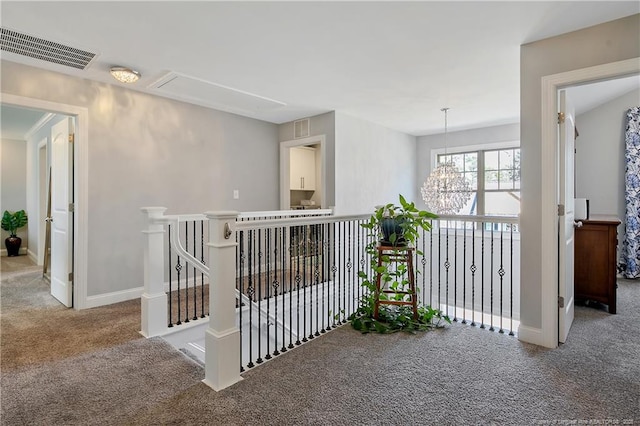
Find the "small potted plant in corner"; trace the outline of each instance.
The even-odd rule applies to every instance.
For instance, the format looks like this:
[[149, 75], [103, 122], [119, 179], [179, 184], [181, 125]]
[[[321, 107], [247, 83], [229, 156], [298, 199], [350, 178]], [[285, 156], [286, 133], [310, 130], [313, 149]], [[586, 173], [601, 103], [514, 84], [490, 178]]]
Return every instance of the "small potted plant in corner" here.
[[22, 239], [16, 235], [17, 230], [27, 224], [27, 216], [24, 210], [17, 211], [13, 213], [5, 210], [2, 217], [1, 224], [2, 229], [9, 232], [10, 236], [5, 239], [5, 244], [8, 256], [18, 256], [20, 247], [22, 242]]
[[[416, 246], [421, 230], [431, 231], [431, 219], [437, 218], [436, 214], [418, 209], [413, 202], [407, 202], [403, 196], [399, 195], [399, 206], [392, 203], [377, 207], [367, 223], [360, 225], [369, 231], [370, 241], [365, 250], [370, 256], [370, 271], [358, 271], [364, 291], [357, 310], [349, 317], [353, 328], [364, 333], [372, 332], [385, 333], [400, 331], [415, 332], [444, 327], [443, 322], [451, 323], [450, 319], [440, 311], [429, 306], [419, 305], [417, 309], [417, 315], [414, 315], [413, 308], [405, 305], [386, 304], [376, 307], [376, 299], [382, 300], [387, 298], [387, 293], [378, 292], [377, 285], [378, 274], [385, 286], [395, 291], [406, 292], [409, 282], [409, 272], [406, 264], [397, 265], [377, 250], [380, 245], [401, 251], [410, 246], [419, 255], [424, 255]], [[401, 293], [391, 296], [397, 301], [402, 301], [405, 295]], [[384, 256], [382, 264], [378, 262], [378, 255]]]

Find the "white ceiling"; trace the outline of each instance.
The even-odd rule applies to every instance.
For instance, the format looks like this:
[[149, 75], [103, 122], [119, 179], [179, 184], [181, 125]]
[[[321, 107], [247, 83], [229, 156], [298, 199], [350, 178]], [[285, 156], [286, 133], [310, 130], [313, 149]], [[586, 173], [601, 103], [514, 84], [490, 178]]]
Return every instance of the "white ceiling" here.
[[[120, 85], [107, 74], [110, 66], [124, 64], [143, 73], [139, 82], [127, 88], [208, 106], [275, 123], [280, 123], [335, 110], [414, 135], [442, 133], [443, 121], [440, 107], [449, 106], [449, 130], [456, 130], [519, 122], [519, 69], [520, 45], [640, 12], [640, 1], [475, 2], [392, 2], [266, 2], [180, 2], [158, 1], [126, 2], [14, 2], [0, 1], [1, 27], [98, 53], [86, 70], [79, 70], [3, 51], [1, 58], [97, 81]], [[157, 89], [158, 82], [166, 82], [171, 72], [182, 78]]]

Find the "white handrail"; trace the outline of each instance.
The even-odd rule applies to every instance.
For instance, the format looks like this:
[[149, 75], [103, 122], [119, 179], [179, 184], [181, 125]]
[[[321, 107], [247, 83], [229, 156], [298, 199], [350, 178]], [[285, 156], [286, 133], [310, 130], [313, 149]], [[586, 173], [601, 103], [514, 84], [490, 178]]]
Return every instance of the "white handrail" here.
[[197, 269], [202, 273], [209, 276], [209, 267], [205, 265], [199, 260], [185, 250], [181, 243], [180, 239], [178, 235], [178, 224], [177, 226], [178, 220], [174, 219], [171, 221], [176, 226], [170, 227], [171, 243], [173, 247], [179, 255], [183, 256], [193, 267]]
[[265, 211], [243, 212], [238, 215], [239, 219], [259, 218], [272, 217], [310, 216], [318, 216], [329, 215], [333, 214], [333, 209], [305, 209], [303, 210], [285, 210]]
[[325, 216], [305, 217], [285, 219], [272, 219], [238, 222], [236, 225], [236, 230], [263, 229], [277, 227], [300, 226], [322, 224], [353, 221], [356, 220], [368, 220], [371, 215], [352, 215], [348, 216]]
[[518, 224], [519, 222], [519, 216], [499, 216], [477, 215], [439, 215], [437, 219], [433, 220], [450, 221], [456, 221], [479, 222], [501, 223]]

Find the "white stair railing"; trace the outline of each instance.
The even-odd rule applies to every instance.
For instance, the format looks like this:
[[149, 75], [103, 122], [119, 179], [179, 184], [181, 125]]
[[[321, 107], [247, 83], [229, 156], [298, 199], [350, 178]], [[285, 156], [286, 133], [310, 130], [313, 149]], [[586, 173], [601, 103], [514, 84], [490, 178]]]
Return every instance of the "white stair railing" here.
[[[166, 207], [144, 207], [140, 210], [147, 215], [148, 228], [142, 232], [146, 236], [144, 252], [144, 289], [141, 298], [141, 333], [146, 337], [161, 336], [171, 331], [167, 311], [168, 296], [166, 290], [168, 284], [165, 275], [166, 269], [164, 253], [167, 233], [169, 234], [170, 248], [175, 253], [187, 264], [203, 274], [205, 278], [210, 279], [210, 263], [203, 263], [185, 248], [180, 237], [179, 223], [190, 222], [208, 221], [208, 216], [200, 214], [165, 215]], [[261, 211], [255, 212], [237, 213], [236, 220], [241, 222], [262, 220], [283, 219], [295, 217], [328, 216], [332, 214], [332, 210], [328, 209], [306, 210]], [[264, 307], [252, 300], [246, 295], [236, 290], [236, 296], [244, 306], [251, 306], [259, 311], [272, 322], [281, 325], [279, 319], [267, 312]]]
[[[166, 229], [171, 229], [171, 249], [209, 278], [209, 318], [204, 336], [205, 383], [217, 391], [240, 381], [243, 366], [251, 367], [271, 358], [287, 343], [287, 350], [305, 342], [315, 328], [325, 332], [324, 319], [319, 324], [317, 317], [329, 311], [338, 326], [345, 323], [351, 310], [357, 303], [358, 269], [368, 264], [363, 257], [366, 234], [359, 225], [369, 216], [337, 217], [308, 217], [299, 211], [240, 214], [236, 212], [210, 212], [205, 215], [168, 216], [164, 207], [149, 207], [141, 209], [148, 217], [148, 227], [145, 231], [145, 286], [142, 298], [142, 334], [148, 337], [168, 334], [167, 317], [167, 302], [164, 253]], [[444, 216], [433, 222], [432, 231], [422, 235], [417, 247], [425, 253], [418, 256], [415, 264], [420, 273], [418, 281], [422, 303], [441, 309], [455, 320], [502, 333], [514, 334], [519, 321], [519, 239], [517, 218]], [[290, 249], [295, 231], [309, 226], [328, 231], [320, 234], [321, 244], [311, 249], [303, 247], [303, 254], [315, 256], [314, 270], [307, 274], [301, 261], [302, 269], [290, 263], [293, 258], [300, 260], [301, 256]], [[197, 219], [209, 230], [203, 238], [207, 249], [200, 261], [181, 244], [177, 223]], [[324, 297], [332, 293], [331, 305], [307, 304], [306, 296]], [[274, 293], [267, 291], [267, 300], [252, 298], [253, 290], [272, 284]], [[257, 241], [266, 241], [260, 248], [247, 252], [247, 240], [242, 239], [243, 232], [249, 241], [257, 235]], [[252, 335], [258, 338], [265, 332], [266, 351], [257, 340], [245, 356], [246, 342], [252, 342]], [[242, 277], [258, 280], [242, 288]], [[252, 263], [254, 269], [241, 270], [245, 253], [247, 266]], [[269, 329], [276, 340], [269, 353]], [[278, 255], [271, 258], [261, 257], [276, 248]], [[283, 314], [287, 308], [290, 322], [275, 317]], [[302, 321], [302, 330], [290, 319], [293, 311], [293, 318]], [[284, 296], [284, 280], [287, 275], [290, 280]], [[273, 236], [279, 243], [266, 243]], [[302, 284], [291, 283], [294, 275]], [[272, 268], [264, 274], [260, 267]], [[329, 322], [327, 331], [337, 325]], [[280, 234], [272, 230], [286, 230]]]

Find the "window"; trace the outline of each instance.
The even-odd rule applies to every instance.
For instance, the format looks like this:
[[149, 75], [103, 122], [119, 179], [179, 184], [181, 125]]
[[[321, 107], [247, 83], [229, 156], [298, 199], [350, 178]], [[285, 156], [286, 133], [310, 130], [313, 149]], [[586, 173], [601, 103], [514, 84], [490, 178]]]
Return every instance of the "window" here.
[[521, 180], [520, 165], [520, 148], [507, 148], [502, 149], [482, 150], [438, 155], [437, 159], [438, 163], [452, 161], [468, 182], [473, 192], [471, 198], [458, 214], [466, 215], [517, 216], [520, 211], [520, 184]]

